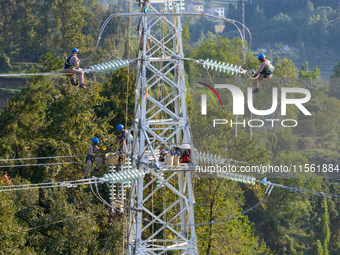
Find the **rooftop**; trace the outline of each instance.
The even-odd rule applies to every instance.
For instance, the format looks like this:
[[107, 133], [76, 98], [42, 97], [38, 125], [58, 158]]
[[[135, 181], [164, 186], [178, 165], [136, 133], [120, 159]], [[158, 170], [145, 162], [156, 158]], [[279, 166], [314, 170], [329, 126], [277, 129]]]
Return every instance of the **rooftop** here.
[[213, 6], [210, 8], [226, 8], [224, 6], [218, 5], [217, 6]]
[[188, 4], [199, 5], [204, 5], [202, 3], [198, 2], [192, 2]]

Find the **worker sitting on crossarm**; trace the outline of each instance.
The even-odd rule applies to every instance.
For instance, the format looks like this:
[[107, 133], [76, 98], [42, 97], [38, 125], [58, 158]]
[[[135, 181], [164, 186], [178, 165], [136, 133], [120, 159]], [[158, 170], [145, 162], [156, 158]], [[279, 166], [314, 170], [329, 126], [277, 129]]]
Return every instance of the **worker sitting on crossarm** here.
[[[117, 127], [117, 130], [119, 133], [118, 139], [111, 145], [113, 145], [123, 140], [125, 142], [125, 146], [123, 148], [125, 147], [128, 151], [129, 150], [128, 146], [130, 141], [131, 143], [133, 140], [133, 136], [130, 134], [129, 134], [128, 130], [125, 130], [123, 125], [121, 124], [120, 123]], [[124, 143], [119, 147], [119, 152], [124, 144]]]
[[[84, 82], [84, 72], [79, 70], [74, 69], [79, 66], [80, 61], [77, 56], [79, 54], [79, 50], [77, 48], [73, 48], [75, 49], [72, 49], [72, 55], [68, 57], [65, 63], [64, 70], [63, 72], [66, 73], [77, 74], [79, 78], [80, 85], [78, 85], [82, 88], [86, 89], [86, 86]], [[73, 85], [77, 85], [78, 84], [72, 83]]]
[[87, 151], [87, 155], [86, 159], [87, 167], [85, 174], [85, 179], [87, 178], [94, 161], [97, 162], [97, 166], [95, 169], [95, 171], [99, 171], [99, 167], [102, 165], [103, 161], [104, 160], [98, 157], [97, 156], [98, 152], [103, 149], [99, 147], [98, 148], [99, 140], [98, 138], [94, 138], [93, 137], [91, 146], [89, 147]]
[[261, 63], [261, 64], [258, 70], [253, 76], [253, 78], [256, 78], [253, 81], [253, 85], [255, 89], [254, 89], [253, 93], [258, 93], [259, 91], [258, 84], [258, 80], [262, 81], [261, 82], [261, 86], [263, 86], [263, 80], [266, 78], [271, 78], [273, 74], [274, 67], [271, 65], [270, 61], [265, 59], [265, 55], [264, 54], [260, 54], [258, 57], [258, 59]]

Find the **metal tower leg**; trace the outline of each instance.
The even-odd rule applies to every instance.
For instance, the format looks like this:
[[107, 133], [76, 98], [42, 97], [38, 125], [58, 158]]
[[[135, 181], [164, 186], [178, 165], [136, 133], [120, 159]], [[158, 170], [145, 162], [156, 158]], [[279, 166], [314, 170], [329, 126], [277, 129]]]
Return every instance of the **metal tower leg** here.
[[[135, 118], [133, 128], [134, 138], [132, 155], [134, 159], [133, 167], [148, 174], [134, 183], [131, 193], [128, 247], [128, 254], [165, 254], [169, 251], [177, 251], [181, 254], [198, 254], [193, 205], [194, 201], [191, 170], [194, 170], [193, 165], [167, 166], [160, 162], [158, 153], [161, 146], [170, 148], [173, 142], [178, 145], [183, 143], [192, 145], [189, 129], [186, 98], [186, 88], [184, 72], [181, 17], [172, 17], [164, 15], [151, 18], [142, 16], [138, 33], [139, 41], [142, 45], [137, 66], [135, 109]], [[155, 198], [157, 202], [164, 199], [158, 199], [165, 193], [166, 209], [161, 211], [152, 210], [151, 199]], [[166, 11], [180, 12], [181, 1], [168, 1], [170, 7]], [[159, 12], [149, 3], [147, 6], [149, 12]], [[160, 204], [157, 208], [163, 208]]]

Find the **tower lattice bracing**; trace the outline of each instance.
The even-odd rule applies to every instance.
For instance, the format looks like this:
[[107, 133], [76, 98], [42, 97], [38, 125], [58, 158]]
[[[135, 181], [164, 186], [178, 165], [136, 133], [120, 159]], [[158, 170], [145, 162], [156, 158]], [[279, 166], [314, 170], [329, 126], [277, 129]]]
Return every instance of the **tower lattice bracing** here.
[[137, 69], [134, 121], [132, 130], [134, 138], [130, 156], [134, 158], [133, 163], [138, 170], [146, 173], [145, 177], [134, 182], [131, 187], [129, 227], [127, 241], [127, 248], [128, 254], [167, 254], [170, 250], [180, 254], [198, 254], [197, 250], [193, 208], [194, 200], [192, 186], [192, 176], [193, 164], [182, 164], [175, 166], [169, 166], [159, 160], [159, 151], [184, 144], [189, 144], [193, 155], [193, 147], [190, 134], [187, 104], [187, 92], [184, 67], [181, 17], [168, 16], [164, 13], [182, 12], [182, 1], [162, 1], [161, 8], [152, 1], [141, 5], [141, 11], [151, 13], [159, 13], [164, 15], [154, 16], [141, 16], [137, 30], [138, 34], [139, 50]]

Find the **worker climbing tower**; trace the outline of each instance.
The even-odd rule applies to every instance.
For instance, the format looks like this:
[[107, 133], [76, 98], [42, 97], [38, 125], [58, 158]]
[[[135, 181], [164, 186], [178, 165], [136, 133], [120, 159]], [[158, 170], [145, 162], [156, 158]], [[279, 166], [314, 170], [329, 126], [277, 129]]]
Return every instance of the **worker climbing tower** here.
[[[147, 2], [139, 2], [141, 12], [154, 15], [141, 15], [137, 29], [139, 45], [139, 53], [137, 67], [136, 89], [134, 121], [132, 130], [134, 138], [132, 151], [128, 154], [133, 160], [133, 166], [139, 170], [146, 173], [145, 177], [135, 181], [131, 186], [129, 230], [127, 240], [127, 248], [128, 254], [165, 254], [170, 251], [176, 251], [180, 254], [198, 254], [194, 222], [194, 212], [193, 208], [194, 200], [192, 186], [192, 174], [194, 158], [193, 148], [189, 126], [187, 103], [187, 92], [184, 69], [181, 17], [166, 14], [182, 12], [183, 2], [179, 0], [167, 0], [163, 2], [151, 0]], [[191, 154], [191, 163], [172, 165], [166, 164], [161, 159], [162, 152], [181, 145], [190, 146]], [[163, 204], [163, 211], [154, 211], [154, 197], [163, 197], [163, 200], [158, 200], [157, 209]]]

